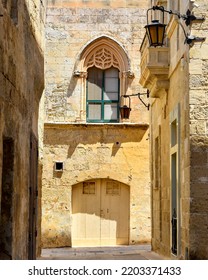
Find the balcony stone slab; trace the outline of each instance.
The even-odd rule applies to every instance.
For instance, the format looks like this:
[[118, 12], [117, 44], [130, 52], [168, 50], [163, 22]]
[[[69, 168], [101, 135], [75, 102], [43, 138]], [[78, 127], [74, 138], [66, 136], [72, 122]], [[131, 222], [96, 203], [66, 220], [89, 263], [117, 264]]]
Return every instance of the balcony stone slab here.
[[148, 44], [147, 37], [146, 39], [145, 37], [140, 50], [141, 52], [141, 62], [140, 66], [141, 72], [140, 84], [145, 88], [149, 89], [150, 91], [150, 97], [160, 97], [169, 87], [169, 47], [149, 47]]

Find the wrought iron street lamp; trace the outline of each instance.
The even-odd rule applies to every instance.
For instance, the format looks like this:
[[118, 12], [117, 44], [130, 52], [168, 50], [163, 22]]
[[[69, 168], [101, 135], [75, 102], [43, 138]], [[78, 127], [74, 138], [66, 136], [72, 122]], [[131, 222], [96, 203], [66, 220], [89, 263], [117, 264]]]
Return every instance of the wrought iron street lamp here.
[[[166, 25], [164, 22], [164, 12], [175, 15], [180, 19], [184, 19], [185, 23], [187, 26], [191, 24], [191, 22], [197, 22], [197, 23], [205, 21], [205, 17], [197, 17], [192, 14], [191, 14], [190, 10], [187, 11], [185, 15], [183, 15], [178, 12], [176, 12], [171, 10], [167, 10], [162, 6], [153, 6], [153, 7], [147, 10], [147, 24], [145, 27], [150, 46], [155, 46], [153, 47], [162, 46], [164, 45], [164, 42]], [[180, 21], [179, 23], [183, 30], [185, 37], [185, 43], [189, 45], [191, 45], [195, 42], [204, 42], [206, 38], [204, 37], [194, 37], [196, 36], [186, 34], [185, 30]], [[155, 18], [155, 11], [157, 11], [161, 12], [161, 20]], [[149, 14], [151, 11], [151, 19], [153, 15], [154, 17], [151, 21], [151, 23], [149, 23]]]
[[153, 7], [147, 10], [147, 25], [145, 26], [147, 35], [149, 40], [150, 46], [154, 46], [154, 47], [158, 46], [162, 46], [164, 41], [166, 24], [164, 24], [164, 8], [163, 6], [159, 6], [160, 9], [159, 9], [162, 13], [162, 19], [161, 23], [158, 19], [153, 19], [150, 24], [149, 21], [149, 12], [153, 10], [154, 11], [156, 10], [158, 6], [153, 6]]
[[147, 34], [150, 44], [150, 46], [162, 46], [164, 41], [165, 34], [165, 30], [166, 26], [164, 23], [160, 23], [159, 20], [152, 20], [151, 24], [149, 24], [145, 26]]
[[120, 110], [120, 114], [122, 119], [129, 119], [131, 108], [131, 100], [130, 98], [134, 96], [138, 96], [138, 97], [144, 106], [149, 110], [150, 104], [147, 104], [142, 100], [141, 95], [146, 95], [148, 99], [149, 97], [149, 90], [147, 90], [147, 93], [140, 93], [129, 95], [123, 95], [121, 96], [121, 100], [124, 99], [128, 99], [128, 104], [124, 104], [123, 106], [119, 108]]

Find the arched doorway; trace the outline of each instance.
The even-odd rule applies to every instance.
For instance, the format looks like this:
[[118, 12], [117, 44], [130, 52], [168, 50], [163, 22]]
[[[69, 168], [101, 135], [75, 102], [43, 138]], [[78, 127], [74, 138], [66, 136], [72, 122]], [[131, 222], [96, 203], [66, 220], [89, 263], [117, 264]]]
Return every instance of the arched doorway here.
[[72, 247], [101, 246], [126, 245], [129, 244], [129, 203], [130, 199], [129, 190], [129, 186], [126, 185], [117, 181], [106, 179], [97, 179], [83, 182], [73, 186], [72, 191]]

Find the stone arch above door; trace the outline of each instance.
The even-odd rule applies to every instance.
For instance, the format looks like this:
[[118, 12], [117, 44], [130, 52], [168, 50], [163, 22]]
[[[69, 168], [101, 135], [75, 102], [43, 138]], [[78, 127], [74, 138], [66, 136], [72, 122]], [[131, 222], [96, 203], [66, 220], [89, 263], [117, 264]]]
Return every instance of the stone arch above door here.
[[106, 179], [97, 179], [95, 180], [90, 180], [77, 184], [72, 187], [72, 246], [90, 246], [88, 247], [97, 246], [124, 245], [129, 244], [129, 219], [130, 195], [129, 186], [114, 180]]

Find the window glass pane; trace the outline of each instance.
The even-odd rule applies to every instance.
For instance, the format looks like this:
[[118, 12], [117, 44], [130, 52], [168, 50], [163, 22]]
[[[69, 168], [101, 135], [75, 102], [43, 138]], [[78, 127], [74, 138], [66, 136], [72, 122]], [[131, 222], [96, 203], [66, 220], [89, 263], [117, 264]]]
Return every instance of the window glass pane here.
[[118, 100], [118, 79], [114, 78], [106, 78], [105, 81], [105, 85], [104, 100]]
[[101, 104], [88, 104], [88, 119], [91, 120], [101, 120]]
[[118, 79], [116, 78], [106, 78], [105, 81], [105, 91], [108, 92], [118, 92]]
[[119, 73], [118, 69], [112, 67], [108, 69], [105, 71], [105, 77], [109, 78], [110, 76], [112, 78], [113, 77], [118, 79], [119, 74], [117, 73]]
[[101, 100], [102, 96], [102, 89], [98, 86], [92, 83], [88, 82], [88, 100]]
[[114, 104], [105, 104], [104, 107], [104, 119], [107, 120], [117, 120], [117, 103], [112, 103]]
[[101, 100], [102, 98], [102, 81], [103, 77], [102, 70], [98, 69], [94, 67], [92, 68], [90, 68], [88, 72], [88, 100]]
[[117, 101], [118, 99], [118, 93], [116, 92], [104, 92], [104, 100], [113, 100]]
[[175, 146], [177, 143], [177, 123], [175, 119], [171, 124], [171, 147]]
[[114, 68], [110, 68], [105, 71], [105, 80], [104, 85], [105, 89], [104, 96], [104, 100], [118, 100], [118, 89], [119, 91], [118, 84], [118, 70]]

